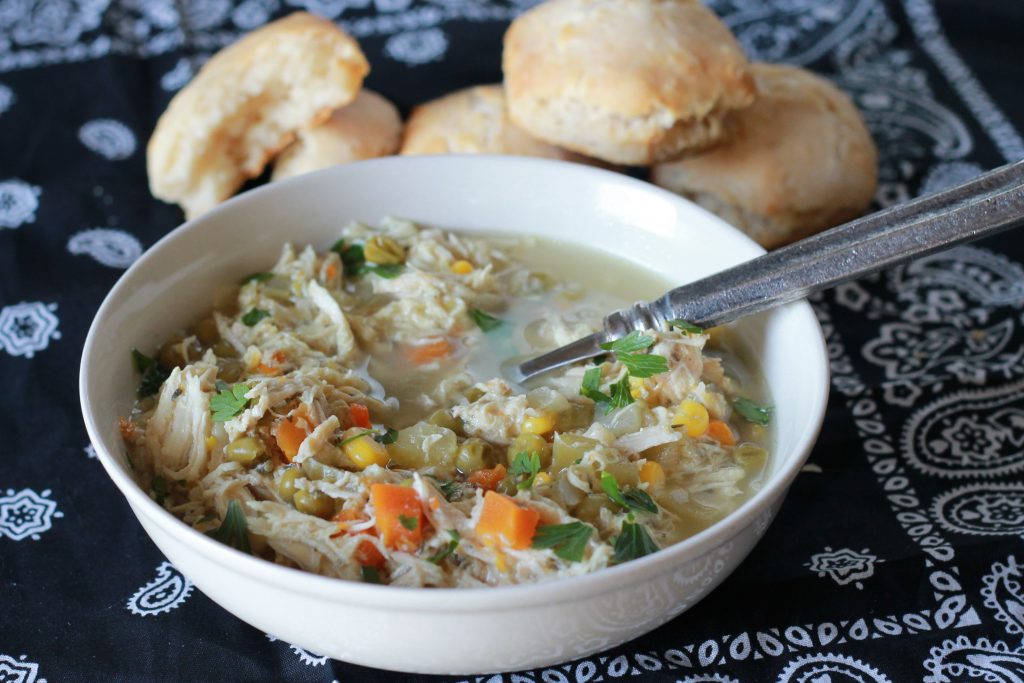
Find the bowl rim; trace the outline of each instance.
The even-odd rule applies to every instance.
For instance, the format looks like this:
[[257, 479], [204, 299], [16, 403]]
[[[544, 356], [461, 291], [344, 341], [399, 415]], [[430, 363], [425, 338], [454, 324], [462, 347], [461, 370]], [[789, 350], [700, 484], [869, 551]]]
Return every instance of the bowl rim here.
[[119, 278], [106, 294], [91, 323], [83, 348], [79, 376], [80, 403], [87, 432], [102, 465], [138, 517], [144, 516], [189, 549], [218, 564], [232, 567], [257, 581], [269, 583], [283, 589], [334, 602], [415, 611], [475, 612], [485, 597], [488, 610], [513, 611], [529, 606], [570, 603], [613, 590], [622, 579], [648, 578], [673, 570], [677, 564], [698, 558], [748, 526], [774, 502], [780, 501], [809, 455], [822, 427], [829, 393], [829, 368], [823, 331], [806, 299], [779, 307], [816, 332], [807, 345], [815, 351], [805, 358], [807, 369], [819, 372], [817, 409], [792, 449], [793, 454], [762, 487], [730, 514], [700, 532], [648, 556], [586, 574], [529, 584], [464, 588], [421, 588], [372, 584], [329, 577], [273, 563], [229, 547], [192, 528], [156, 503], [103, 445], [102, 432], [91, 409], [91, 384], [88, 361], [96, 352], [103, 324], [115, 308], [115, 301], [131, 281], [170, 244], [186, 239], [256, 198], [333, 174], [341, 177], [371, 166], [392, 165], [431, 168], [435, 165], [466, 166], [466, 172], [485, 173], [490, 165], [518, 167], [527, 174], [533, 170], [594, 176], [599, 179], [624, 184], [704, 215], [717, 231], [725, 231], [747, 243], [751, 259], [765, 251], [737, 229], [691, 201], [644, 181], [604, 169], [558, 160], [490, 155], [438, 155], [409, 157], [386, 157], [341, 165], [258, 187], [236, 196], [199, 217], [178, 225], [147, 249]]

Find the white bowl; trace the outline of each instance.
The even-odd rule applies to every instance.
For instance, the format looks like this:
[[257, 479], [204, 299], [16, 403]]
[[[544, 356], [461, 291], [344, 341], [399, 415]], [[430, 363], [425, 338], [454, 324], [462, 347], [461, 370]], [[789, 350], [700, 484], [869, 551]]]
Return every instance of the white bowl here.
[[284, 241], [328, 248], [347, 219], [373, 223], [389, 214], [453, 230], [546, 235], [599, 247], [660, 273], [681, 284], [763, 253], [753, 242], [711, 214], [674, 195], [625, 176], [568, 163], [506, 157], [394, 157], [338, 167], [251, 191], [172, 232], [147, 251], [118, 281], [97, 312], [84, 347], [80, 377], [81, 405], [90, 437], [101, 462], [154, 542], [182, 573], [214, 601], [253, 626], [316, 653], [367, 666], [412, 672], [462, 674], [533, 668], [577, 658], [623, 643], [659, 626], [697, 602], [729, 574], [763, 534], [814, 443], [823, 417], [829, 385], [823, 335], [809, 306], [802, 301], [744, 321], [738, 328], [762, 364], [775, 405], [775, 449], [764, 487], [729, 517], [695, 536], [652, 555], [590, 575], [542, 584], [488, 589], [408, 589], [341, 581], [286, 568], [246, 555], [194, 531], [151, 500], [129, 475], [116, 422], [131, 409], [136, 381], [129, 360], [130, 348], [150, 349], [207, 310], [218, 287], [273, 264]]

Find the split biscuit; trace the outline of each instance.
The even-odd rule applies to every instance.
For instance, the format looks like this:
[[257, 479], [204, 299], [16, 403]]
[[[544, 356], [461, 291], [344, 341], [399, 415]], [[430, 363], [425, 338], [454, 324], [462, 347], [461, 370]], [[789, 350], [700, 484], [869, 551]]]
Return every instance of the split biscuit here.
[[676, 158], [685, 152], [706, 147], [721, 138], [723, 117], [730, 111], [751, 105], [756, 94], [745, 54], [728, 28], [710, 11], [695, 0], [550, 0], [514, 19], [504, 38], [503, 67], [509, 112], [513, 121], [527, 132], [550, 143], [614, 163], [640, 165]]
[[501, 85], [482, 85], [459, 90], [416, 107], [407, 122], [400, 154], [406, 155], [449, 154], [495, 154], [536, 157], [594, 163], [589, 159], [536, 139], [513, 124], [507, 114], [504, 91]]
[[353, 102], [333, 112], [328, 120], [316, 126], [303, 128], [298, 131], [298, 139], [288, 147], [275, 159], [272, 180], [279, 180], [336, 165], [367, 159], [391, 155], [397, 152], [401, 140], [402, 122], [396, 107], [386, 99], [373, 91], [363, 89]]
[[249, 178], [260, 175], [268, 159], [292, 141], [296, 129], [326, 119], [333, 110], [352, 102], [370, 68], [356, 41], [331, 22], [300, 11], [257, 30], [213, 56], [190, 83], [175, 96], [159, 120], [146, 152], [151, 191], [157, 198], [181, 204], [188, 218], [193, 218], [231, 196]]
[[871, 203], [877, 184], [877, 152], [869, 132], [853, 102], [828, 80], [796, 67], [756, 63], [753, 67], [759, 94], [754, 106], [732, 115], [728, 122], [731, 132], [727, 142], [701, 154], [652, 167], [652, 182], [686, 197], [724, 218], [766, 248], [774, 248], [859, 216]]

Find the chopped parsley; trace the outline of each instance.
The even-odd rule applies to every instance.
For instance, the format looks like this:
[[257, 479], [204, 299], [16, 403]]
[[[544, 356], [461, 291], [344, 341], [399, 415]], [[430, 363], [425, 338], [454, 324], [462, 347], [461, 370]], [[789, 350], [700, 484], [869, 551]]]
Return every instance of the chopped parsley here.
[[206, 532], [210, 537], [243, 552], [252, 553], [248, 536], [246, 517], [238, 500], [231, 500], [228, 505], [227, 511], [221, 524], [218, 528]]
[[628, 521], [623, 523], [621, 532], [615, 541], [613, 551], [613, 562], [620, 563], [639, 558], [655, 552], [659, 549], [644, 527], [634, 522]]
[[346, 246], [344, 239], [339, 239], [330, 249], [340, 256], [344, 269], [345, 274], [350, 276], [362, 274], [360, 271], [365, 264], [365, 258], [362, 245], [358, 244], [353, 244]]
[[248, 327], [254, 327], [257, 323], [271, 315], [270, 312], [262, 309], [252, 308], [241, 317], [241, 321]]
[[169, 377], [170, 373], [160, 366], [156, 360], [143, 354], [137, 348], [132, 348], [131, 355], [134, 368], [142, 377], [137, 389], [137, 398], [144, 398], [157, 393], [165, 380]]
[[446, 546], [436, 553], [428, 558], [427, 559], [430, 563], [438, 564], [443, 560], [454, 553], [458, 546], [461, 540], [460, 535], [457, 530], [449, 530], [450, 539]]
[[362, 275], [372, 273], [386, 279], [394, 279], [403, 273], [405, 268], [404, 264], [384, 264], [378, 265], [364, 264], [355, 270], [355, 275]]
[[433, 479], [435, 484], [447, 501], [452, 502], [462, 499], [463, 492], [462, 486], [459, 482], [452, 480], [443, 480], [431, 475], [426, 475]]
[[611, 398], [606, 394], [600, 391], [600, 386], [602, 373], [600, 367], [593, 367], [586, 370], [581, 384], [580, 394], [600, 404], [610, 402]]
[[394, 443], [397, 439], [398, 435], [398, 431], [389, 427], [381, 431], [371, 429], [365, 430], [343, 439], [336, 442], [336, 446], [340, 447], [366, 436], [371, 436], [377, 442], [385, 445]]
[[219, 392], [210, 399], [210, 408], [213, 413], [213, 422], [226, 422], [241, 413], [248, 405], [249, 400], [244, 395], [251, 389], [246, 383], [240, 383], [229, 386], [219, 381], [217, 387]]
[[406, 529], [412, 531], [417, 529], [419, 524], [418, 518], [413, 516], [408, 516], [400, 514], [398, 517], [400, 524]]
[[503, 325], [504, 321], [478, 309], [475, 308], [470, 310], [469, 315], [477, 326], [485, 333], [492, 331]]
[[366, 430], [348, 437], [341, 440], [336, 443], [337, 446], [340, 447], [364, 437], [365, 436], [374, 435], [378, 434], [373, 430]]
[[644, 354], [618, 353], [617, 358], [626, 368], [631, 377], [640, 378], [647, 378], [668, 371], [668, 366], [667, 359], [662, 356], [654, 354]]
[[703, 328], [685, 320], [679, 319], [668, 320], [667, 322], [670, 327], [675, 328], [687, 334], [701, 334], [705, 333]]
[[255, 282], [260, 283], [265, 282], [273, 278], [275, 274], [268, 272], [257, 272], [250, 275], [241, 280], [240, 284], [243, 285]]
[[535, 479], [541, 468], [541, 462], [539, 453], [535, 452], [528, 453], [520, 452], [515, 455], [511, 464], [509, 471], [510, 475], [522, 477], [516, 485], [517, 489], [522, 490], [528, 490], [533, 486]]
[[733, 406], [736, 411], [749, 422], [763, 426], [769, 423], [773, 408], [770, 406], [760, 406], [749, 399], [745, 398], [738, 398], [733, 401]]
[[605, 413], [609, 413], [613, 410], [627, 406], [634, 402], [630, 389], [629, 378], [624, 375], [619, 381], [611, 385], [611, 401]]
[[568, 524], [546, 525], [539, 526], [532, 541], [532, 549], [551, 549], [561, 559], [572, 562], [581, 561], [588, 541], [592, 534], [593, 528], [582, 522], [573, 522]]
[[616, 353], [634, 353], [651, 347], [654, 343], [654, 338], [642, 334], [635, 330], [625, 336], [617, 340], [600, 344], [602, 349]]
[[626, 509], [653, 513], [657, 513], [658, 509], [656, 505], [647, 493], [637, 488], [630, 488], [624, 491], [620, 490], [617, 479], [610, 472], [602, 472], [600, 480], [602, 488], [608, 497], [616, 503]]
[[397, 440], [399, 433], [395, 428], [387, 427], [383, 433], [378, 434], [373, 438], [378, 442], [385, 445], [392, 444]]
[[379, 571], [377, 568], [369, 566], [361, 566], [361, 574], [363, 582], [374, 584], [380, 584], [382, 583]]

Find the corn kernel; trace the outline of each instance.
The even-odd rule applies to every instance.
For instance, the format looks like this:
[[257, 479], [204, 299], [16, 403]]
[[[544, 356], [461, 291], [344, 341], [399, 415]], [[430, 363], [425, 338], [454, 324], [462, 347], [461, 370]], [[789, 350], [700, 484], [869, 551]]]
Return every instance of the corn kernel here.
[[534, 480], [534, 485], [551, 485], [551, 477], [548, 473], [544, 472], [539, 472], [536, 476]]
[[666, 476], [663, 468], [658, 462], [648, 460], [640, 467], [639, 477], [642, 482], [646, 483], [652, 488], [657, 488], [664, 484]]
[[389, 460], [387, 449], [381, 444], [369, 436], [363, 436], [343, 444], [344, 454], [360, 469], [364, 469], [372, 465], [386, 466]]
[[472, 273], [475, 267], [468, 261], [463, 259], [460, 259], [453, 262], [450, 267], [452, 272], [459, 275], [466, 275]]
[[707, 410], [701, 403], [691, 400], [684, 400], [679, 405], [672, 421], [672, 425], [684, 427], [688, 436], [695, 438], [701, 436], [707, 431], [709, 422], [709, 415]]
[[630, 393], [633, 398], [638, 400], [644, 397], [646, 385], [645, 379], [630, 376], [629, 378]]
[[527, 433], [541, 435], [546, 434], [554, 430], [556, 420], [554, 415], [550, 413], [542, 413], [537, 416], [528, 416], [523, 419], [521, 426], [521, 431]]
[[217, 438], [211, 435], [206, 438], [205, 443], [206, 449], [208, 452], [213, 450], [217, 444]]

